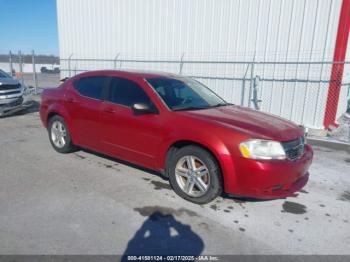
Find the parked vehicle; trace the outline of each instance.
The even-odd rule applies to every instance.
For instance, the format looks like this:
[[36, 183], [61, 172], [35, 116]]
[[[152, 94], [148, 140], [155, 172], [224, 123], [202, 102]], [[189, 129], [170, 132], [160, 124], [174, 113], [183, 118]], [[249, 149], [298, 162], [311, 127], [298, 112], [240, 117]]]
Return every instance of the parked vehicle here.
[[15, 79], [0, 69], [0, 116], [4, 116], [9, 115], [22, 110], [26, 109], [32, 105], [31, 95], [27, 87], [21, 85], [18, 80]]
[[60, 72], [60, 68], [56, 67], [52, 69], [48, 69], [47, 67], [41, 67], [40, 69], [41, 73], [52, 74], [59, 74]]
[[61, 153], [72, 152], [77, 146], [106, 154], [147, 168], [159, 171], [168, 176], [171, 186], [180, 197], [199, 204], [208, 203], [223, 192], [235, 195], [266, 199], [286, 197], [301, 189], [307, 183], [309, 176], [308, 169], [312, 161], [313, 153], [311, 146], [305, 143], [304, 132], [302, 128], [282, 118], [228, 103], [202, 84], [190, 78], [171, 74], [124, 71], [94, 71], [80, 74], [66, 81], [59, 88], [43, 90], [40, 112], [41, 120], [48, 130], [50, 142], [55, 150]]

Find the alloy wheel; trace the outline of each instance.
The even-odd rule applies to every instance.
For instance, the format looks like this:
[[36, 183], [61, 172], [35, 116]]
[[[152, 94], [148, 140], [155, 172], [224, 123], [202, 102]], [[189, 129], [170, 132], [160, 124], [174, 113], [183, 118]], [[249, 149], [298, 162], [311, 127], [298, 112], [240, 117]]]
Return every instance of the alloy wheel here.
[[66, 137], [67, 135], [66, 128], [62, 122], [58, 121], [54, 121], [52, 124], [51, 129], [51, 138], [54, 145], [59, 148], [63, 148], [65, 146], [66, 142]]
[[188, 155], [183, 157], [178, 161], [176, 165], [175, 170], [176, 181], [181, 190], [191, 197], [200, 197], [204, 195], [208, 191], [210, 183], [210, 178], [209, 171], [206, 165], [197, 157], [190, 155]]

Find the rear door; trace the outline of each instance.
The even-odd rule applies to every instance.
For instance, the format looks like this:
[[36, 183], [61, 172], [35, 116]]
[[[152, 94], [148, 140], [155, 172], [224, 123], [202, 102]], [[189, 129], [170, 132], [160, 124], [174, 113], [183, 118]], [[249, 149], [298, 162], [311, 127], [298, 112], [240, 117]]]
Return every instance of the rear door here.
[[72, 116], [74, 129], [78, 136], [78, 144], [91, 149], [100, 150], [101, 148], [101, 143], [100, 139], [101, 135], [100, 130], [100, 115], [102, 103], [106, 92], [108, 83], [110, 78], [103, 76], [90, 76], [88, 77], [83, 77], [77, 80], [73, 83], [73, 87], [66, 95], [65, 102], [71, 116]]
[[110, 83], [110, 90], [105, 102], [103, 103], [101, 113], [102, 134], [101, 141], [106, 147], [109, 153], [119, 158], [151, 168], [155, 167], [155, 160], [158, 148], [163, 136], [161, 114], [151, 114], [135, 115], [131, 107], [134, 103], [142, 103], [153, 104], [150, 98], [139, 84], [129, 79], [113, 77]]

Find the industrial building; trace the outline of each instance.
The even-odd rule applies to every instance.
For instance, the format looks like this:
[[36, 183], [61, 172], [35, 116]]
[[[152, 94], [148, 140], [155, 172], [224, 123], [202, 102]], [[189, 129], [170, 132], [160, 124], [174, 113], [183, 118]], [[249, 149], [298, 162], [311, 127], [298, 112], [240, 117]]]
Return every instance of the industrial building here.
[[350, 64], [343, 63], [350, 60], [349, 34], [350, 20], [350, 0], [143, 0], [57, 0], [59, 43], [62, 73], [62, 77], [73, 75], [81, 71], [99, 69], [134, 69], [167, 71], [195, 77], [207, 85], [228, 101], [240, 105], [248, 106], [281, 116], [311, 128], [323, 129], [336, 124], [336, 120], [346, 109], [350, 85]]

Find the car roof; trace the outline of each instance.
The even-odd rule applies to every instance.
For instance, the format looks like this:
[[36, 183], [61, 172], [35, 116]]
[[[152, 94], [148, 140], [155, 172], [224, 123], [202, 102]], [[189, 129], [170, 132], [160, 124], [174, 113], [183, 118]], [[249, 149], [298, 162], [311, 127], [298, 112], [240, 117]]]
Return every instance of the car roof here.
[[90, 71], [82, 73], [76, 76], [120, 76], [140, 78], [158, 78], [162, 77], [171, 78], [179, 78], [183, 77], [183, 76], [171, 73], [164, 72], [158, 71], [152, 71], [132, 70], [97, 70], [93, 71]]

